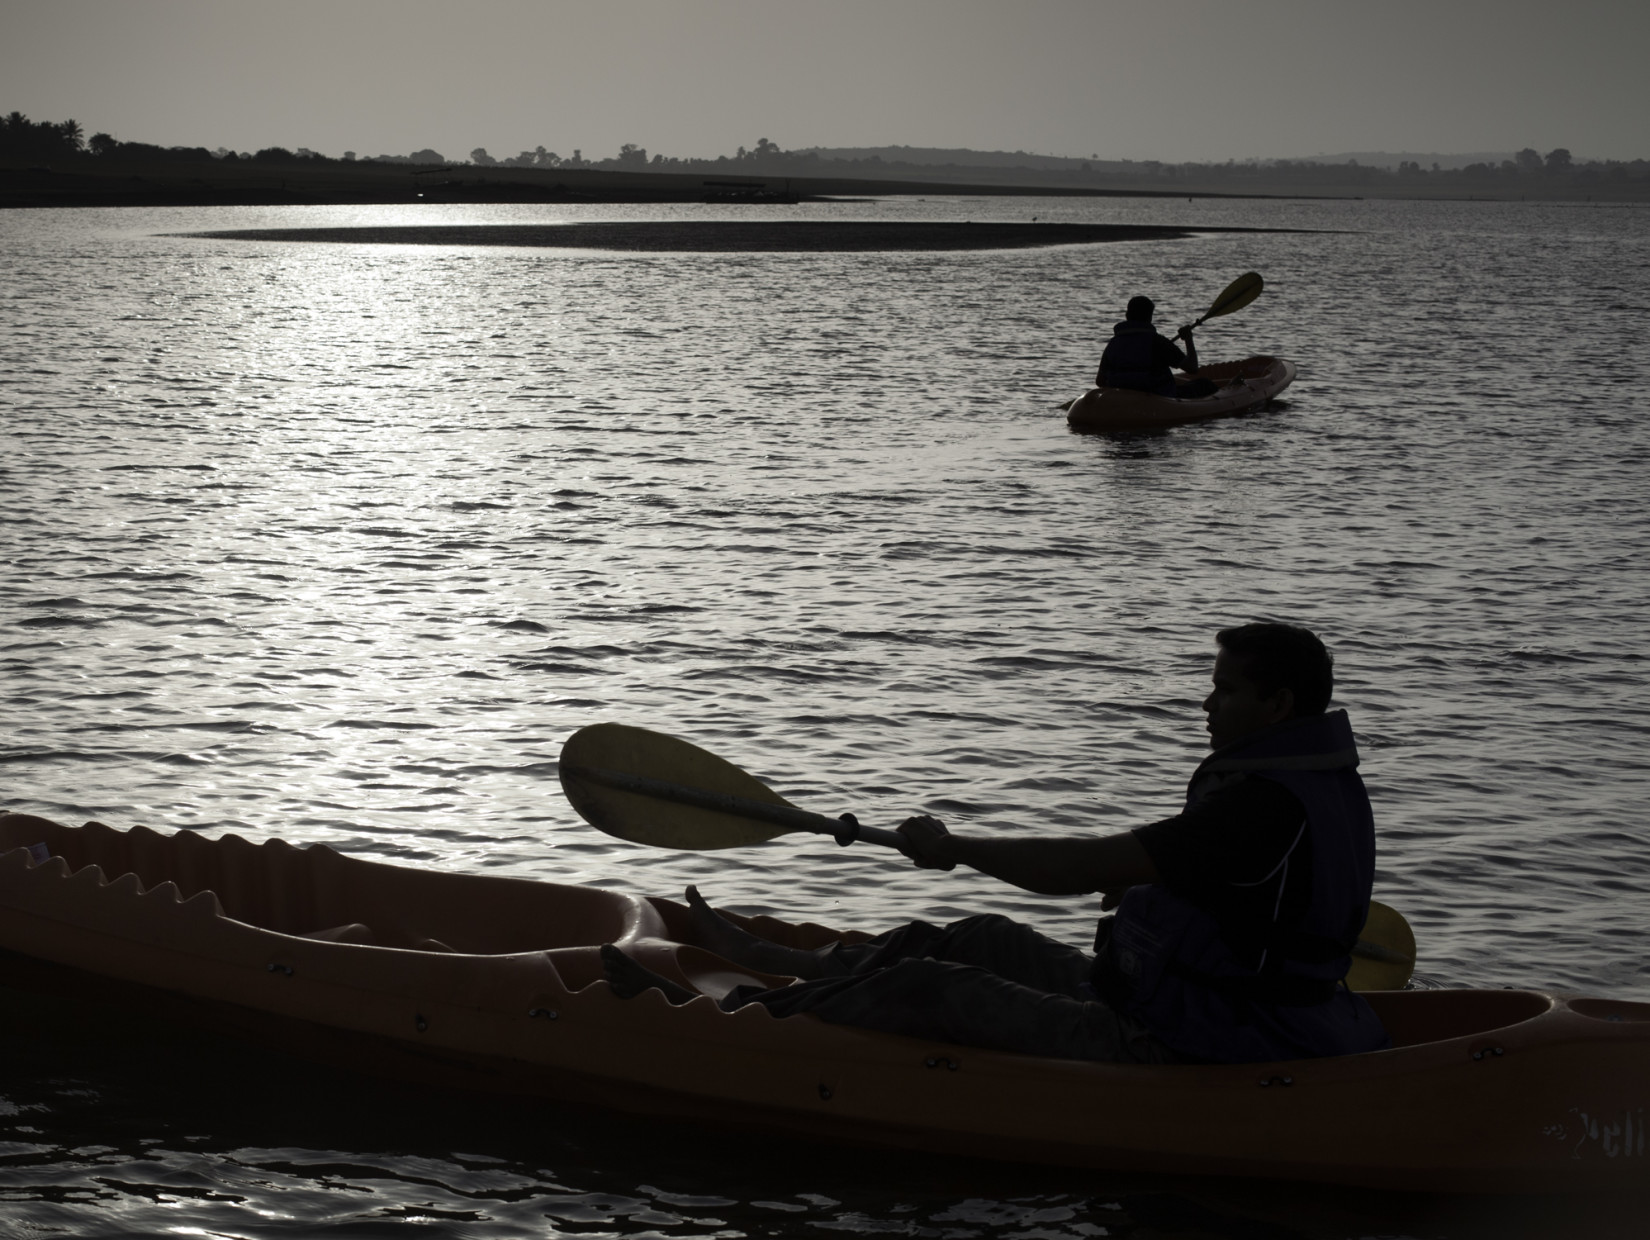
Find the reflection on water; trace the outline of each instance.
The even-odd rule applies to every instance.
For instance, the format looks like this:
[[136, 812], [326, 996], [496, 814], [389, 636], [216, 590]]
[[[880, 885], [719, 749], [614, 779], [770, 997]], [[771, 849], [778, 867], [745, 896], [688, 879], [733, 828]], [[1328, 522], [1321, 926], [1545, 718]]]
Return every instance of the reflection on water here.
[[[570, 814], [554, 778], [559, 743], [581, 724], [613, 719], [683, 735], [764, 777], [800, 806], [886, 825], [916, 808], [991, 831], [1116, 829], [1171, 813], [1203, 743], [1199, 713], [1216, 626], [1267, 615], [1314, 624], [1334, 647], [1381, 833], [1378, 895], [1414, 923], [1433, 984], [1539, 984], [1649, 998], [1648, 674], [1638, 624], [1646, 589], [1650, 366], [1642, 352], [1594, 343], [1632, 338], [1650, 307], [1650, 238], [1641, 209], [1543, 205], [990, 199], [756, 209], [769, 218], [1020, 219], [1293, 227], [1326, 231], [968, 254], [675, 255], [217, 241], [158, 235], [215, 228], [660, 218], [661, 208], [371, 208], [6, 212], [0, 222], [10, 272], [0, 302], [0, 547], [8, 570], [0, 612], [6, 807], [61, 818], [317, 841], [382, 858], [675, 895], [691, 881], [730, 908], [861, 926], [994, 910], [1086, 942], [1095, 908], [1036, 898], [967, 874], [916, 873], [882, 851], [792, 839], [719, 855], [654, 852], [597, 835]], [[121, 1060], [106, 1048], [43, 1079], [8, 1069], [9, 1141], [6, 1174], [35, 1220], [113, 1235], [130, 1212], [183, 1227], [179, 1193], [238, 1197], [228, 1234], [371, 1231], [423, 1209], [482, 1214], [475, 1235], [545, 1234], [548, 1199], [624, 1221], [563, 1220], [562, 1229], [797, 1234], [856, 1225], [912, 1234], [1175, 1234], [1140, 1201], [1215, 1201], [1200, 1191], [1137, 1194], [1015, 1172], [919, 1166], [923, 1193], [901, 1196], [906, 1157], [819, 1155], [797, 1172], [763, 1148], [713, 1159], [567, 1119], [508, 1138], [443, 1115], [467, 1140], [439, 1141], [403, 1111], [386, 1130], [312, 1092], [306, 1129], [274, 1090], [236, 1106], [255, 1080], [176, 1104], [176, 1057]], [[1080, 392], [1123, 301], [1147, 290], [1169, 323], [1194, 318], [1238, 271], [1264, 272], [1267, 295], [1199, 333], [1204, 356], [1279, 353], [1302, 367], [1288, 399], [1267, 412], [1150, 437], [1073, 436], [1055, 406]], [[1445, 1230], [1348, 1224], [1344, 1234], [1456, 1234]], [[58, 1054], [21, 1036], [12, 1064]]]

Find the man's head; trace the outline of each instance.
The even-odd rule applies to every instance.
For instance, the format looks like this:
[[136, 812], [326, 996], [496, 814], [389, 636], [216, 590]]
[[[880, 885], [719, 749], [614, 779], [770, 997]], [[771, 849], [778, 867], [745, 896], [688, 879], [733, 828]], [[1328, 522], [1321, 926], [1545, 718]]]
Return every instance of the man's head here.
[[1143, 295], [1139, 295], [1130, 299], [1126, 308], [1126, 319], [1132, 321], [1150, 323], [1154, 315], [1155, 305], [1151, 299]]
[[1284, 720], [1324, 713], [1333, 691], [1332, 659], [1320, 640], [1306, 628], [1278, 623], [1256, 623], [1219, 631], [1213, 690], [1204, 703], [1212, 745], [1219, 749]]

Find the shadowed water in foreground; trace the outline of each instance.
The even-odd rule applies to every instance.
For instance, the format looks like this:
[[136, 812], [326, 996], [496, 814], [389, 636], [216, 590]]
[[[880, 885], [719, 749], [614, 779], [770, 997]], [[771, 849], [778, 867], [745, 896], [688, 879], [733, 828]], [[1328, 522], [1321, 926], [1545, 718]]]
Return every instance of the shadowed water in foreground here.
[[197, 1233], [231, 1237], [375, 1237], [415, 1234], [501, 1239], [566, 1235], [729, 1238], [833, 1234], [1043, 1240], [1105, 1236], [1191, 1240], [1320, 1240], [1377, 1235], [1483, 1240], [1581, 1233], [1598, 1240], [1635, 1238], [1644, 1201], [1450, 1198], [1288, 1184], [1262, 1184], [1007, 1166], [880, 1149], [832, 1146], [537, 1102], [516, 1103], [381, 1082], [316, 1066], [99, 1004], [68, 1001], [0, 988], [0, 1059], [14, 1066], [0, 1093], [0, 1208], [13, 1234], [65, 1232], [84, 1238]]

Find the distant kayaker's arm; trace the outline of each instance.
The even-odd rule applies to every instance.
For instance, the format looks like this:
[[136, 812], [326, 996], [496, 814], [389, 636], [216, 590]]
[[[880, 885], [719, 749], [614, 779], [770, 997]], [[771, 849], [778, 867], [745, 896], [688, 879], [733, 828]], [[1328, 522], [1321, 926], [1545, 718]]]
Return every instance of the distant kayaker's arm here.
[[907, 842], [906, 852], [920, 867], [949, 870], [959, 863], [1028, 891], [1050, 895], [1073, 895], [1097, 892], [1118, 893], [1134, 885], [1158, 882], [1159, 876], [1149, 854], [1130, 831], [1103, 837], [1016, 838], [962, 836], [950, 833], [938, 819], [922, 816], [908, 820], [898, 830]]
[[1189, 326], [1183, 326], [1177, 334], [1177, 338], [1183, 342], [1187, 361], [1186, 372], [1195, 373], [1199, 368], [1198, 356], [1193, 338], [1193, 329]]

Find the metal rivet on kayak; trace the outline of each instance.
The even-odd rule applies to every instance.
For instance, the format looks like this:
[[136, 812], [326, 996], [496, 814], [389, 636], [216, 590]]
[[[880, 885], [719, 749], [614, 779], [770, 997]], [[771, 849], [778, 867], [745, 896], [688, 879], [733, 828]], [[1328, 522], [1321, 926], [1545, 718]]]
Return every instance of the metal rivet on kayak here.
[[818, 1092], [821, 1099], [828, 1102], [833, 1096], [833, 1091], [831, 1087], [821, 1083], [818, 1087]]
[[293, 967], [276, 962], [272, 962], [267, 967], [267, 971], [271, 973], [279, 973], [289, 977], [294, 975]]
[[1293, 1078], [1289, 1076], [1270, 1076], [1260, 1078], [1259, 1083], [1260, 1087], [1268, 1087], [1273, 1085], [1292, 1086], [1293, 1082]]
[[535, 1007], [529, 1010], [527, 1014], [529, 1018], [542, 1018], [552, 1020], [558, 1019], [558, 1012], [553, 1009]]
[[925, 1066], [931, 1069], [938, 1067], [942, 1065], [953, 1071], [957, 1070], [960, 1066], [957, 1061], [948, 1057], [928, 1057], [925, 1061]]
[[419, 1032], [425, 1032], [428, 1027], [426, 1018], [420, 1013], [415, 1013], [415, 1026]]

